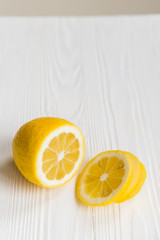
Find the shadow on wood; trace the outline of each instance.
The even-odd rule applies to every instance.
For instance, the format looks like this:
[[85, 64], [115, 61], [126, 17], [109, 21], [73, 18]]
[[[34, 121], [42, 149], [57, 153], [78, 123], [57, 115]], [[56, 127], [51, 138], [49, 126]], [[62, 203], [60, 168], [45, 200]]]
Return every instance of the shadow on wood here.
[[33, 189], [33, 186], [39, 188], [40, 190], [40, 187], [34, 185], [25, 179], [16, 166], [12, 157], [6, 159], [4, 164], [0, 167], [0, 178], [1, 180], [4, 184], [9, 186], [12, 187], [15, 185], [17, 185], [19, 189], [22, 188], [23, 188], [23, 190], [30, 185]]

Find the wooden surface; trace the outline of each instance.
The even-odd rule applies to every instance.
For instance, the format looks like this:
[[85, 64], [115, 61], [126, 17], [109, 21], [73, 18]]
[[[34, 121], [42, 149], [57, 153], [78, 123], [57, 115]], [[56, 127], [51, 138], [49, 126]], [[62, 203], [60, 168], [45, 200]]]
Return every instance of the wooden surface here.
[[[160, 163], [159, 159], [160, 153], [160, 16], [152, 16], [80, 18], [0, 18], [0, 25], [0, 240], [7, 240], [142, 240], [160, 240]], [[84, 133], [86, 141], [86, 155], [81, 169], [93, 156], [102, 151], [112, 149], [120, 149], [129, 151], [136, 155], [146, 166], [148, 177], [140, 193], [129, 201], [122, 204], [113, 204], [106, 207], [97, 208], [87, 207], [79, 202], [75, 196], [75, 184], [77, 176], [64, 186], [56, 189], [46, 189], [35, 186], [24, 179], [15, 166], [12, 157], [12, 140], [17, 130], [24, 123], [39, 116], [56, 116], [65, 118], [78, 125]]]

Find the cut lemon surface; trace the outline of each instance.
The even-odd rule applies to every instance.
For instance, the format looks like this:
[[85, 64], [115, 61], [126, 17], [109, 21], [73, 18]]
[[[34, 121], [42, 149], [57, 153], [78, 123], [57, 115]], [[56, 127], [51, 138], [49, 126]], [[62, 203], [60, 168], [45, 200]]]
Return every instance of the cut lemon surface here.
[[114, 202], [114, 200], [123, 196], [123, 195], [129, 187], [132, 181], [133, 177], [133, 169], [132, 160], [128, 157], [127, 152], [122, 151], [118, 150], [119, 151], [107, 151], [99, 154], [95, 157], [85, 166], [77, 180], [76, 189], [77, 195], [80, 200], [84, 203], [90, 206], [104, 206]]
[[56, 187], [62, 185], [67, 182], [75, 175], [79, 168], [84, 158], [85, 148], [84, 138], [79, 128], [66, 120], [58, 118], [47, 117], [45, 118], [38, 118], [31, 121], [25, 124], [19, 129], [14, 138], [12, 146], [13, 152], [13, 156], [15, 163], [22, 174], [31, 182], [38, 185], [46, 187]]
[[125, 201], [129, 199], [128, 198], [133, 190], [138, 186], [136, 185], [140, 184], [139, 181], [139, 180], [141, 176], [141, 164], [137, 158], [132, 154], [128, 152], [126, 152], [127, 158], [130, 158], [132, 162], [133, 168], [133, 176], [132, 181], [130, 185], [126, 191], [123, 195], [124, 196], [122, 196], [115, 200], [116, 203], [120, 203]]

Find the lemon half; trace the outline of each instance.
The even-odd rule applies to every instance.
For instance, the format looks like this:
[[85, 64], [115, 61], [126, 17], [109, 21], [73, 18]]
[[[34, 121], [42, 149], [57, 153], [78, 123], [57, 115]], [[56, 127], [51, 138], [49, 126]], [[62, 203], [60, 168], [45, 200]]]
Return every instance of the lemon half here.
[[78, 127], [66, 120], [58, 118], [48, 117], [35, 119], [23, 125], [18, 131], [15, 136], [13, 140], [12, 146], [13, 152], [13, 157], [16, 165], [25, 178], [31, 182], [38, 185], [45, 187], [56, 187], [62, 185], [70, 180], [75, 175], [79, 168], [84, 158], [85, 150], [85, 144], [84, 137], [82, 133]]

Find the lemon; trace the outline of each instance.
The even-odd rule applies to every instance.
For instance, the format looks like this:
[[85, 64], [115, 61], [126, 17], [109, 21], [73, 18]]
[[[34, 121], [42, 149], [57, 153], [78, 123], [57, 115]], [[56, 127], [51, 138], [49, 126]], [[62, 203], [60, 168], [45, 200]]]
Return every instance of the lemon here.
[[133, 166], [132, 161], [130, 157], [126, 152], [118, 150], [119, 151], [109, 151], [103, 152], [99, 154], [90, 161], [87, 164], [82, 171], [77, 180], [76, 189], [77, 195], [80, 200], [87, 205], [92, 206], [102, 206], [107, 205], [111, 203], [116, 199], [122, 197], [125, 192], [129, 187], [132, 181], [133, 177]]
[[13, 157], [16, 165], [24, 177], [31, 182], [40, 186], [47, 187], [56, 187], [62, 185], [67, 182], [75, 175], [79, 168], [84, 158], [85, 150], [85, 144], [84, 137], [82, 133], [78, 127], [66, 120], [58, 118], [48, 117], [35, 119], [23, 125], [18, 131], [15, 136], [13, 140], [12, 146], [13, 152]]
[[145, 181], [147, 174], [146, 175], [146, 170], [144, 166], [141, 162], [139, 162], [140, 166], [140, 175], [139, 175], [137, 180], [135, 184], [134, 182], [134, 188], [126, 195], [124, 196], [126, 197], [119, 199], [121, 200], [116, 202], [120, 202], [118, 203], [126, 201], [130, 199], [136, 195], [138, 194], [142, 187]]
[[125, 153], [129, 156], [127, 157], [131, 159], [134, 171], [133, 172], [133, 176], [132, 181], [130, 185], [126, 191], [123, 195], [123, 196], [115, 200], [116, 203], [120, 203], [125, 201], [127, 200], [129, 195], [135, 188], [139, 182], [139, 181], [141, 174], [141, 164], [137, 158], [132, 154], [128, 152]]

